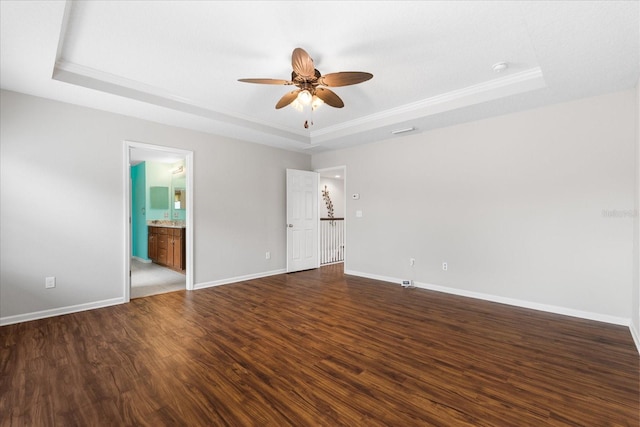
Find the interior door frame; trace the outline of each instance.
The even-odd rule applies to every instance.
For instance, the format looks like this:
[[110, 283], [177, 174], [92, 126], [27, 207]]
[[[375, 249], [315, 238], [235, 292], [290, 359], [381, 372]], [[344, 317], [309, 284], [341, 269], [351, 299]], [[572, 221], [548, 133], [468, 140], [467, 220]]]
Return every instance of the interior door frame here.
[[[323, 172], [338, 170], [342, 171], [343, 177], [343, 196], [344, 218], [344, 254], [343, 265], [346, 266], [348, 253], [347, 246], [348, 216], [347, 203], [349, 199], [347, 196], [347, 165], [340, 165], [338, 166], [329, 167], [317, 169], [314, 170], [321, 176]], [[321, 194], [322, 188], [319, 188], [319, 194]], [[319, 178], [319, 187], [321, 187], [320, 180]]]
[[194, 248], [194, 241], [193, 202], [194, 198], [193, 183], [193, 152], [188, 150], [156, 145], [134, 141], [126, 140], [123, 143], [123, 157], [124, 161], [123, 174], [123, 194], [124, 216], [124, 256], [124, 301], [129, 303], [131, 280], [130, 274], [131, 264], [131, 220], [132, 216], [131, 207], [131, 187], [130, 183], [131, 171], [131, 149], [139, 149], [159, 151], [166, 153], [171, 153], [185, 158], [185, 165], [186, 171], [185, 175], [186, 181], [185, 185], [187, 194], [186, 203], [186, 213], [185, 226], [186, 241], [185, 248], [186, 252], [185, 267], [186, 290], [194, 290], [193, 260]]

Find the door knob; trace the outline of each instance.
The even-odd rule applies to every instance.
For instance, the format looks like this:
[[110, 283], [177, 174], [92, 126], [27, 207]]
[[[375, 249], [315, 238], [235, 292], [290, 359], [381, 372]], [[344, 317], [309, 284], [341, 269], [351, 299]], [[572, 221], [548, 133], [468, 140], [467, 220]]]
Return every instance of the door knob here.
[[288, 224], [289, 229], [290, 228], [293, 228], [295, 226], [292, 224]]

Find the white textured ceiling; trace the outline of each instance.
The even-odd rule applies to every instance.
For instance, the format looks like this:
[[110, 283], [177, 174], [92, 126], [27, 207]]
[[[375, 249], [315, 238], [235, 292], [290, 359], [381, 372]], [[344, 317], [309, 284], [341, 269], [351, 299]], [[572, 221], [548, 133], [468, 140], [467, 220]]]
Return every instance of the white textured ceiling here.
[[[388, 1], [192, 1], [1, 1], [0, 84], [2, 88], [198, 130], [309, 153], [389, 138], [392, 129], [414, 127], [415, 132], [562, 101], [630, 88], [637, 84], [640, 67], [639, 1]], [[374, 79], [354, 86], [334, 88], [346, 105], [340, 110], [323, 105], [313, 115], [314, 126], [307, 130], [303, 126], [308, 114], [289, 107], [277, 111], [274, 104], [292, 87], [239, 83], [238, 78], [290, 78], [292, 50], [296, 47], [305, 48], [323, 74], [341, 71], [364, 71], [373, 73]], [[510, 64], [507, 71], [496, 74], [490, 66], [503, 60]]]

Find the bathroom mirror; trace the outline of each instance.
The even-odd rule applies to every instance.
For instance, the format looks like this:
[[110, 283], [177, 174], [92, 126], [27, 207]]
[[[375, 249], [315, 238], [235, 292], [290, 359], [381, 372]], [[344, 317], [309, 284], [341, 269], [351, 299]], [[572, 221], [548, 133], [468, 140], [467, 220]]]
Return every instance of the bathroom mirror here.
[[174, 188], [174, 210], [184, 210], [186, 207], [186, 189], [182, 188]]
[[169, 187], [150, 187], [150, 207], [153, 209], [169, 209]]

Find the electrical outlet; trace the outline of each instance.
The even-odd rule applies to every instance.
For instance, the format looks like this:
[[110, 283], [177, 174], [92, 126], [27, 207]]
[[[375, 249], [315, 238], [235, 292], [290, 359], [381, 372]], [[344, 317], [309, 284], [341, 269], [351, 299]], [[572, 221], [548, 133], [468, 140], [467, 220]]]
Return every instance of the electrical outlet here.
[[448, 270], [448, 266], [447, 262], [443, 262], [442, 265], [442, 269], [443, 271], [447, 271]]
[[411, 280], [402, 280], [402, 284], [401, 282], [402, 287], [413, 287], [413, 281]]
[[411, 266], [415, 266], [415, 258], [410, 258], [409, 265]]
[[52, 276], [53, 277], [46, 277], [45, 280], [45, 288], [54, 288], [56, 285], [56, 278]]
[[271, 254], [268, 250], [265, 254], [265, 258], [266, 260], [270, 260], [271, 258]]

